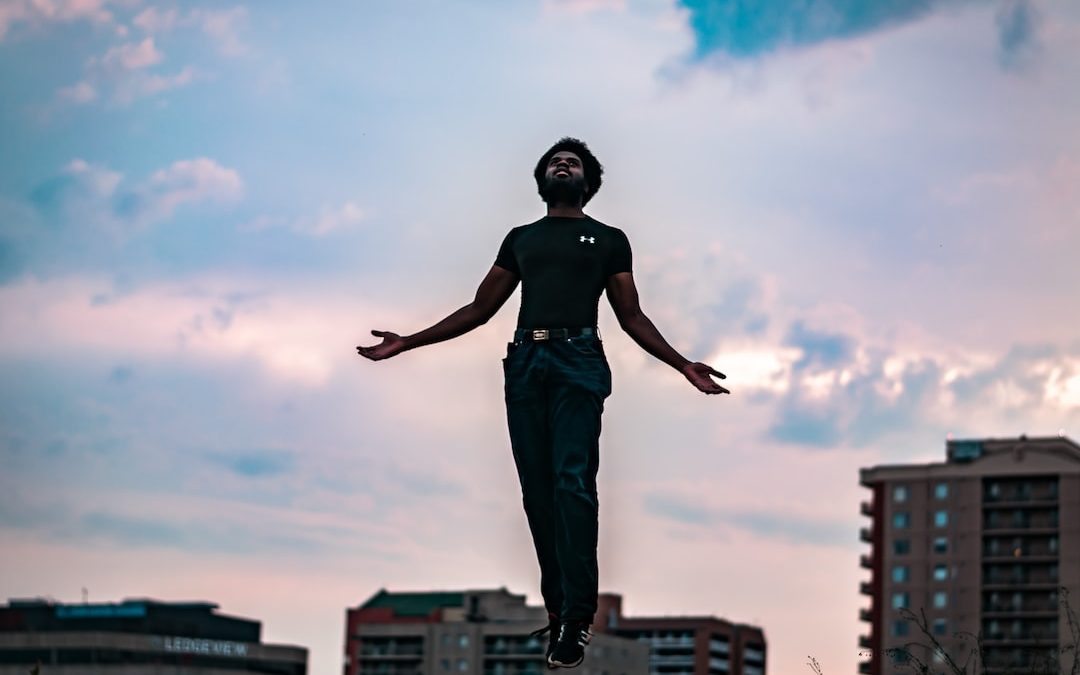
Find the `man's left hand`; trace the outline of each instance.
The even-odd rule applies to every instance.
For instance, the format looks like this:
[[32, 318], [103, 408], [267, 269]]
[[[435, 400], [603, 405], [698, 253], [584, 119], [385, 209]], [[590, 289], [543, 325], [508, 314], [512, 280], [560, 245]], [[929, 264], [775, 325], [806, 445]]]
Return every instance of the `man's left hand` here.
[[712, 380], [712, 375], [721, 379], [727, 378], [724, 374], [701, 362], [687, 364], [683, 367], [682, 372], [687, 379], [698, 389], [707, 394], [719, 394], [721, 393], [730, 394], [729, 390], [719, 385]]

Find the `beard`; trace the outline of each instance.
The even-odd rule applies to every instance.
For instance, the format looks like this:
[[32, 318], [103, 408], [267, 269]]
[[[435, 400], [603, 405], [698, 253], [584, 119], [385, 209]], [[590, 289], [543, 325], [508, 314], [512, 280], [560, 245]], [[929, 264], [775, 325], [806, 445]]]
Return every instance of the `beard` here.
[[585, 178], [556, 178], [552, 177], [546, 181], [540, 193], [544, 202], [548, 204], [567, 204], [576, 206], [582, 203], [585, 192]]

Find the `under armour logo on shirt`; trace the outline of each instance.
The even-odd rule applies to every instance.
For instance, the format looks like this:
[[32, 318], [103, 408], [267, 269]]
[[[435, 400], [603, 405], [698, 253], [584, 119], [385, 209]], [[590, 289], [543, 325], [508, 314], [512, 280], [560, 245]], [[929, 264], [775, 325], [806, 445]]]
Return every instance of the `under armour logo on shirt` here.
[[581, 235], [580, 237], [580, 241], [581, 243], [585, 243], [586, 241], [591, 244], [595, 244], [595, 237], [586, 237], [585, 235]]

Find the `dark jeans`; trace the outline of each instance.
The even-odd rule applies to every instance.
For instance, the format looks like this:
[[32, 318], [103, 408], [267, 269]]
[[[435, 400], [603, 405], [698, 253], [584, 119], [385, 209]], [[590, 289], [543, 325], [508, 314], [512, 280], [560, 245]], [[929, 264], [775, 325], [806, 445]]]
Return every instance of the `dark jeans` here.
[[547, 611], [566, 619], [591, 620], [597, 607], [598, 577], [597, 551], [598, 505], [596, 478], [599, 462], [598, 447], [604, 399], [611, 393], [611, 375], [600, 339], [594, 335], [545, 341], [510, 343], [504, 364], [507, 417], [513, 453], [522, 490], [524, 506], [541, 570], [541, 591]]

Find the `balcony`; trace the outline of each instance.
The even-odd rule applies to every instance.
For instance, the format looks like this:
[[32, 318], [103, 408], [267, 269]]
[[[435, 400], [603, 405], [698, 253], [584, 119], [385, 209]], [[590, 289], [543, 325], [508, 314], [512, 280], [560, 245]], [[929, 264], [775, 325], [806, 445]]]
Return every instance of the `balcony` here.
[[859, 590], [860, 594], [872, 596], [874, 595], [873, 584], [869, 581], [862, 581], [859, 586]]
[[365, 660], [376, 659], [399, 660], [414, 660], [422, 658], [424, 653], [424, 648], [422, 644], [412, 643], [397, 643], [377, 642], [373, 644], [369, 642], [361, 642], [360, 656]]
[[860, 557], [860, 566], [865, 569], [873, 569], [873, 562], [871, 557], [867, 554], [861, 554]]
[[652, 654], [649, 659], [650, 668], [657, 666], [686, 666], [692, 669], [694, 665], [694, 654], [684, 655], [664, 655]]
[[982, 561], [986, 563], [1009, 564], [1040, 563], [1044, 564], [1057, 562], [1060, 558], [1055, 554], [1031, 555], [1027, 554], [1023, 554], [1019, 556], [999, 553], [995, 555], [989, 554], [984, 554]]
[[858, 673], [861, 675], [870, 675], [872, 672], [872, 663], [869, 661], [860, 661], [858, 667]]
[[874, 512], [873, 508], [871, 503], [867, 501], [862, 501], [860, 505], [860, 512], [862, 516], [872, 517]]
[[1053, 647], [1057, 645], [1057, 635], [1056, 633], [1051, 636], [1041, 636], [1038, 634], [1033, 634], [1017, 636], [987, 636], [983, 638], [983, 645], [987, 647], [1039, 647], [1044, 648], [1048, 647]]
[[871, 529], [863, 527], [865, 528], [860, 528], [859, 533], [860, 540], [867, 543], [872, 543], [873, 541]]
[[859, 620], [863, 622], [867, 622], [869, 623], [873, 621], [873, 613], [872, 609], [868, 608], [860, 608], [859, 613]]
[[1005, 607], [989, 606], [991, 607], [983, 607], [982, 616], [987, 619], [997, 619], [1001, 620], [1053, 618], [1058, 616], [1059, 611], [1057, 607], [1036, 608], [1038, 607], [1016, 609]]
[[863, 649], [871, 649], [873, 645], [873, 642], [870, 636], [866, 635], [860, 635], [858, 639], [858, 646]]

